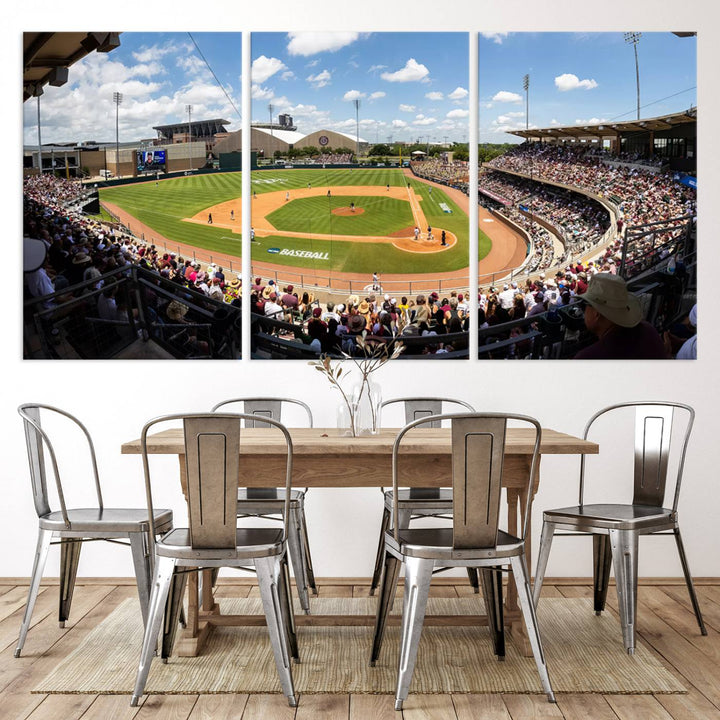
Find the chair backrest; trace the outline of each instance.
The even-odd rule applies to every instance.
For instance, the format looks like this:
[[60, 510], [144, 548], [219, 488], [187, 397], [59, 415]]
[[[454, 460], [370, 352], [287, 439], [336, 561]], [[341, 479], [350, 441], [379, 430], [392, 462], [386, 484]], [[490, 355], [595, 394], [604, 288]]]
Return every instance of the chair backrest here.
[[[282, 412], [283, 404], [290, 404], [302, 407], [307, 416], [308, 427], [313, 427], [313, 418], [312, 413], [308, 405], [299, 400], [288, 398], [262, 397], [254, 398], [238, 398], [226, 400], [216, 404], [212, 409], [213, 413], [222, 408], [224, 412], [230, 411], [230, 405], [239, 404], [243, 413], [260, 418], [269, 418], [282, 423]], [[253, 418], [245, 422], [245, 427], [262, 427], [264, 422]]]
[[70, 528], [61, 476], [56, 453], [52, 443], [41, 421], [41, 416], [57, 415], [66, 418], [74, 425], [81, 430], [87, 442], [91, 461], [98, 507], [103, 508], [103, 502], [94, 447], [90, 434], [82, 423], [68, 412], [52, 406], [34, 403], [19, 405], [18, 412], [23, 419], [34, 505], [39, 518], [53, 511], [48, 493], [46, 451], [54, 477], [61, 511], [66, 527]]
[[[673, 509], [677, 511], [677, 507], [686, 451], [694, 421], [694, 411], [690, 406], [680, 403], [657, 401], [641, 401], [616, 404], [603, 409], [594, 414], [585, 426], [584, 437], [587, 438], [593, 426], [598, 419], [610, 412], [624, 408], [635, 408], [634, 429], [633, 504], [659, 506], [663, 505], [667, 484], [669, 460], [674, 421], [678, 412], [685, 413], [685, 427], [676, 441], [680, 449], [674, 493]], [[585, 456], [581, 457], [580, 504], [583, 505]]]
[[[455, 408], [450, 408], [450, 411], [455, 410], [462, 412], [461, 407], [470, 412], [474, 412], [474, 408], [468, 403], [464, 401], [450, 398], [430, 397], [407, 397], [405, 398], [397, 398], [388, 400], [381, 403], [381, 409], [393, 404], [403, 403], [405, 412], [405, 424], [433, 415], [438, 415], [443, 414], [444, 406], [451, 405], [455, 405], [459, 407]], [[440, 427], [440, 421], [433, 420], [427, 427]]]
[[[428, 427], [439, 427], [438, 422], [449, 420], [451, 425], [453, 505], [453, 548], [460, 549], [492, 547], [496, 545], [499, 522], [502, 473], [508, 420], [520, 422], [534, 427], [534, 446], [527, 479], [527, 497], [522, 534], [523, 539], [527, 530], [531, 497], [530, 488], [537, 464], [541, 438], [541, 428], [536, 419], [527, 416], [490, 413], [461, 413], [425, 417], [408, 424], [398, 433], [393, 448], [392, 462], [395, 518], [398, 512], [398, 455], [403, 437], [410, 430], [424, 425]], [[394, 532], [397, 540], [399, 532], [396, 526]]]
[[148, 432], [157, 425], [178, 420], [182, 422], [187, 486], [188, 514], [191, 546], [196, 549], [234, 549], [236, 545], [237, 494], [240, 475], [240, 449], [241, 425], [251, 421], [278, 428], [284, 435], [287, 447], [286, 494], [283, 517], [286, 531], [287, 527], [292, 470], [292, 442], [286, 427], [271, 418], [260, 419], [250, 414], [202, 413], [164, 416], [147, 422], [141, 433], [141, 446], [151, 529], [151, 538], [155, 536], [148, 444]]

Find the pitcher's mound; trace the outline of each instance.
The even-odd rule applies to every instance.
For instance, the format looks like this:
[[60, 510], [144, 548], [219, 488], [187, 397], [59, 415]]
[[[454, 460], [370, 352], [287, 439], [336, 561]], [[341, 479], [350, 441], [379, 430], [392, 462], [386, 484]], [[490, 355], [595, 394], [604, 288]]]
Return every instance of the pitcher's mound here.
[[360, 215], [364, 213], [364, 208], [355, 207], [354, 211], [347, 207], [339, 207], [341, 208], [336, 208], [331, 211], [332, 215], [347, 216], [356, 215]]

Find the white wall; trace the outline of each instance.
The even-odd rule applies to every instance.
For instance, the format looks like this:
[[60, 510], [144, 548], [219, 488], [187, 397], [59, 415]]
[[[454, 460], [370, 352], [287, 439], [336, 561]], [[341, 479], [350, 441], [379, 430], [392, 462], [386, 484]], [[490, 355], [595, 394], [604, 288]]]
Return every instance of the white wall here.
[[[358, 30], [631, 30], [699, 30], [699, 162], [700, 328], [700, 359], [695, 362], [618, 363], [548, 362], [398, 362], [380, 371], [385, 396], [425, 393], [464, 397], [480, 409], [516, 411], [537, 416], [545, 426], [577, 435], [590, 413], [605, 405], [629, 399], [667, 398], [689, 403], [697, 409], [696, 429], [689, 451], [681, 510], [687, 552], [695, 576], [717, 576], [720, 566], [716, 533], [719, 500], [717, 462], [719, 401], [716, 379], [720, 350], [717, 319], [712, 316], [718, 287], [714, 271], [720, 258], [714, 199], [719, 186], [714, 134], [719, 109], [716, 76], [719, 21], [713, 4], [685, 2], [678, 22], [676, 1], [608, 2], [595, 17], [571, 0], [534, 6], [515, 0], [507, 0], [501, 7], [467, 0], [457, 0], [440, 8], [429, 0], [389, 3], [373, 0], [358, 4], [340, 0], [348, 10], [344, 28]], [[317, 425], [334, 425], [336, 397], [322, 377], [303, 363], [257, 362], [23, 362], [19, 316], [21, 211], [19, 172], [5, 171], [5, 250], [7, 311], [2, 353], [3, 387], [0, 399], [3, 451], [0, 485], [5, 495], [0, 510], [0, 576], [28, 576], [35, 540], [36, 520], [31, 502], [21, 422], [14, 409], [22, 402], [39, 401], [62, 406], [83, 419], [95, 435], [108, 502], [143, 505], [140, 457], [119, 455], [120, 442], [136, 437], [148, 417], [168, 412], [203, 410], [224, 397], [262, 392], [300, 397], [313, 407]], [[368, 576], [372, 569], [381, 502], [378, 490], [312, 490], [306, 505], [316, 572], [319, 576]], [[117, 16], [94, 4], [77, 2], [61, 8], [49, 3], [28, 2], [25, 18], [13, 18], [2, 28], [3, 65], [11, 78], [20, 77], [18, 36], [22, 29], [74, 30], [85, 26], [117, 27]], [[256, 4], [247, 16], [233, 5], [223, 21], [207, 19], [202, 30], [344, 29], [322, 24], [326, 14], [338, 19], [337, 4], [306, 0], [301, 4], [276, 1]], [[545, 457], [534, 515], [536, 522], [542, 509], [572, 501], [577, 458]], [[129, 554], [110, 546], [88, 546], [83, 552], [80, 574], [98, 576], [131, 575]], [[590, 575], [590, 544], [577, 539], [556, 544], [548, 571], [552, 575]], [[640, 573], [647, 576], [680, 574], [670, 539], [648, 539], [643, 546]], [[175, 30], [149, 5], [133, 1], [124, 3], [123, 29]], [[20, 158], [21, 136], [17, 86], [11, 83], [8, 106], [2, 119], [7, 158]], [[174, 486], [174, 465], [167, 463], [168, 494]], [[618, 489], [622, 479], [608, 475], [608, 489]], [[47, 572], [57, 573], [56, 552]]]

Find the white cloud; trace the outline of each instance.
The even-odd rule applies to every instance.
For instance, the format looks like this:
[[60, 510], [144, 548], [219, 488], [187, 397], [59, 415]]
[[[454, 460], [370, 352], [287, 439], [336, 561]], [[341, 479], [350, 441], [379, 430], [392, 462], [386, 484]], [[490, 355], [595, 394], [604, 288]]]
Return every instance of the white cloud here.
[[343, 101], [354, 101], [361, 98], [365, 98], [366, 94], [357, 90], [348, 90], [343, 96]]
[[588, 119], [576, 119], [574, 123], [576, 125], [588, 126], [595, 125], [608, 122], [606, 118], [593, 117]]
[[314, 88], [318, 89], [327, 86], [330, 82], [332, 75], [326, 68], [319, 73], [307, 77], [306, 80], [313, 85]]
[[554, 118], [550, 120], [550, 125], [558, 125], [560, 124], [558, 120]]
[[388, 68], [387, 67], [387, 65], [381, 64], [375, 64], [377, 65], [372, 65], [368, 70], [368, 72], [374, 72]]
[[437, 123], [436, 119], [432, 117], [426, 117], [422, 114], [418, 114], [412, 124], [416, 126], [423, 126], [432, 125]]
[[508, 36], [508, 32], [481, 32], [482, 37], [492, 40], [497, 44], [502, 44], [503, 40]]
[[455, 101], [463, 100], [468, 97], [469, 93], [468, 90], [461, 87], [457, 87], [452, 93], [448, 94], [448, 98]]
[[374, 100], [382, 98], [386, 96], [386, 93], [383, 91], [377, 91], [372, 93], [371, 93], [369, 97], [370, 100]]
[[406, 128], [408, 125], [408, 123], [400, 119], [394, 119], [392, 122], [392, 127], [395, 128]]
[[434, 101], [438, 101], [443, 100], [444, 96], [442, 92], [437, 91], [433, 91], [425, 94], [425, 97], [430, 100]]
[[278, 72], [282, 70], [286, 70], [287, 66], [279, 59], [273, 57], [269, 58], [264, 55], [262, 55], [253, 61], [251, 75], [253, 83], [263, 83]]
[[398, 109], [403, 112], [415, 112], [416, 108], [414, 105], [402, 104], [400, 104]]
[[274, 93], [272, 89], [262, 86], [258, 84], [252, 84], [251, 93], [252, 99], [259, 100], [268, 100], [273, 98]]
[[316, 66], [320, 63], [320, 59], [316, 58], [315, 60], [309, 62], [304, 66], [307, 68], [312, 68]]
[[349, 65], [355, 69], [359, 68], [360, 66], [356, 61], [351, 59], [351, 60], [348, 61], [348, 65]]
[[283, 72], [281, 76], [282, 81], [283, 80], [287, 80], [292, 78], [295, 77], [294, 72], [291, 70], [286, 70], [288, 71]]
[[495, 102], [518, 103], [523, 102], [523, 98], [520, 94], [508, 91], [500, 91], [491, 99]]
[[449, 111], [446, 115], [447, 118], [464, 118], [469, 116], [469, 110], [463, 109], [456, 109]]
[[402, 82], [425, 81], [429, 73], [428, 68], [424, 65], [417, 62], [414, 58], [410, 58], [406, 63], [404, 67], [394, 72], [385, 72], [381, 74], [381, 78], [389, 82]]
[[353, 43], [361, 37], [361, 33], [355, 32], [290, 32], [288, 35], [289, 41], [287, 46], [287, 50], [290, 55], [308, 56], [323, 52], [334, 52], [344, 47]]
[[570, 73], [566, 73], [556, 77], [554, 81], [556, 86], [559, 91], [564, 92], [577, 89], [582, 89], [589, 90], [597, 87], [598, 85], [594, 79], [585, 79], [581, 80], [575, 75]]

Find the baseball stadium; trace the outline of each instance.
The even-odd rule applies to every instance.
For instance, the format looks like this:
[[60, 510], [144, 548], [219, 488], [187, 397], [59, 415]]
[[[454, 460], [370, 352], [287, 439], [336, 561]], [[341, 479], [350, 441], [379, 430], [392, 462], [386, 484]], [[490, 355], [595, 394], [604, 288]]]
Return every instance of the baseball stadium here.
[[[389, 157], [372, 156], [368, 140], [353, 136], [322, 126], [299, 131], [288, 113], [251, 126], [251, 237], [242, 242], [242, 131], [227, 131], [230, 120], [211, 118], [151, 126], [158, 136], [150, 141], [59, 144], [25, 148], [25, 236], [44, 246], [26, 249], [25, 357], [95, 357], [239, 358], [242, 298], [251, 303], [252, 357], [288, 359], [360, 353], [355, 338], [361, 333], [388, 347], [402, 342], [404, 358], [467, 358], [473, 313], [478, 312], [480, 359], [569, 358], [593, 342], [576, 301], [596, 272], [618, 274], [643, 305], [644, 318], [678, 348], [684, 338], [680, 324], [694, 295], [696, 107], [685, 111], [630, 121], [508, 130], [523, 142], [481, 164], [477, 199], [479, 288], [469, 288], [469, 162], [454, 157], [460, 143], [397, 143]], [[119, 44], [119, 33], [56, 33], [44, 41], [26, 32], [25, 99], [40, 98], [43, 86], [57, 82], [57, 54], [75, 59], [80, 52], [108, 52]], [[241, 277], [242, 253], [251, 251], [251, 277]], [[33, 277], [52, 264], [42, 283]], [[43, 52], [54, 61], [43, 66]]]

